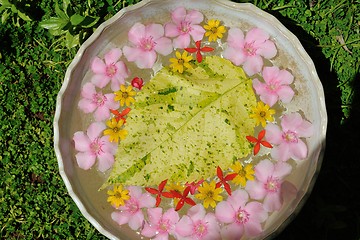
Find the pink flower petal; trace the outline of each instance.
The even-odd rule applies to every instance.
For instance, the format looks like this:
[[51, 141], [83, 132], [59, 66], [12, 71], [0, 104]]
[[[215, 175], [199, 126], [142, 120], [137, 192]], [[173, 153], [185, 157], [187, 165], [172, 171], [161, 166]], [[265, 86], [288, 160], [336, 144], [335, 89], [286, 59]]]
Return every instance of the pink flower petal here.
[[81, 95], [83, 98], [92, 99], [93, 95], [97, 93], [95, 87], [92, 83], [88, 82], [89, 83], [84, 84], [84, 86], [83, 86], [81, 91]]
[[248, 193], [249, 193], [250, 197], [254, 199], [259, 200], [263, 199], [266, 195], [267, 193], [265, 188], [264, 187], [264, 183], [257, 181], [248, 181], [245, 188]]
[[223, 55], [224, 58], [230, 60], [234, 65], [238, 66], [242, 64], [243, 64], [246, 59], [246, 56], [240, 50], [240, 52], [231, 47], [229, 47], [224, 50]]
[[179, 35], [179, 31], [177, 27], [174, 23], [168, 23], [164, 25], [165, 32], [165, 36], [167, 37], [171, 37], [171, 38], [175, 37]]
[[137, 48], [130, 47], [128, 46], [124, 46], [123, 49], [124, 56], [126, 57], [129, 62], [133, 62], [140, 57], [143, 52], [141, 49]]
[[261, 223], [265, 221], [268, 217], [268, 213], [267, 212], [263, 207], [263, 205], [259, 202], [254, 201], [249, 203], [245, 206], [245, 210], [249, 213], [250, 213], [250, 220], [256, 222]]
[[248, 57], [244, 63], [243, 68], [246, 73], [250, 76], [254, 75], [256, 73], [260, 72], [262, 68], [263, 64], [263, 62], [262, 58], [258, 55], [256, 55]]
[[154, 48], [156, 52], [160, 53], [160, 54], [165, 56], [171, 53], [173, 49], [172, 42], [169, 38], [162, 37], [162, 38], [157, 39], [156, 42], [157, 43]]
[[290, 174], [292, 169], [291, 165], [285, 162], [277, 162], [274, 166], [274, 171], [272, 176], [281, 179]]
[[120, 225], [122, 225], [128, 223], [131, 216], [128, 212], [124, 212], [116, 211], [111, 214], [111, 218]]
[[75, 133], [74, 134], [73, 138], [75, 145], [75, 149], [78, 151], [85, 152], [90, 151], [90, 146], [91, 142], [89, 138], [84, 132], [79, 131]]
[[231, 196], [229, 196], [227, 202], [231, 205], [234, 210], [241, 208], [239, 207], [244, 207], [247, 202], [248, 202], [249, 198], [249, 197], [248, 193], [244, 190], [240, 189], [240, 190], [233, 191]]
[[121, 49], [118, 48], [114, 48], [112, 49], [108, 52], [105, 54], [104, 59], [106, 65], [108, 65], [116, 63], [122, 55], [122, 53]]
[[303, 121], [303, 120], [300, 114], [296, 112], [294, 113], [290, 113], [283, 116], [281, 122], [281, 126], [284, 132], [287, 132], [288, 130], [296, 132], [297, 131], [297, 127], [301, 125]]
[[203, 37], [205, 33], [206, 32], [204, 28], [199, 25], [193, 25], [192, 28], [192, 32], [191, 30], [190, 34], [195, 42], [203, 39]]
[[171, 208], [169, 209], [163, 214], [163, 218], [168, 220], [173, 224], [177, 223], [179, 220], [179, 215], [177, 211], [176, 212], [174, 208]]
[[110, 153], [106, 152], [103, 153], [99, 155], [98, 156], [99, 161], [98, 162], [98, 168], [101, 172], [105, 172], [107, 170], [111, 168], [114, 162], [114, 155]]
[[204, 17], [202, 13], [196, 10], [190, 10], [186, 16], [186, 18], [185, 19], [193, 24], [199, 24], [203, 21]]
[[183, 237], [185, 237], [191, 235], [193, 232], [193, 222], [191, 218], [185, 215], [184, 215], [176, 225], [175, 230], [176, 233]]
[[155, 51], [145, 51], [147, 52], [142, 52], [142, 57], [137, 59], [135, 62], [138, 67], [142, 69], [148, 68], [152, 68], [157, 58]]
[[111, 109], [117, 109], [119, 107], [118, 103], [114, 101], [114, 99], [115, 95], [112, 93], [108, 93], [110, 94], [105, 94], [105, 96], [107, 99], [107, 100], [104, 105], [108, 108]]
[[147, 209], [147, 210], [149, 221], [151, 224], [156, 225], [160, 220], [162, 216], [162, 208], [151, 208]]
[[156, 235], [157, 234], [157, 230], [158, 229], [154, 228], [147, 223], [145, 222], [143, 229], [141, 231], [141, 235], [146, 236], [144, 237], [148, 237], [150, 238]]
[[264, 67], [263, 72], [262, 70], [262, 75], [264, 80], [266, 84], [272, 84], [270, 83], [274, 80], [272, 79], [276, 79], [280, 70], [279, 69], [277, 66], [272, 66], [270, 67]]
[[[129, 186], [128, 188], [130, 197], [134, 199], [139, 199], [142, 195], [142, 191], [141, 187], [137, 186]], [[140, 199], [139, 202], [140, 204]]]
[[205, 217], [206, 213], [206, 211], [202, 204], [198, 204], [192, 207], [188, 210], [187, 215], [191, 217], [191, 219], [195, 222], [201, 220]]
[[92, 141], [98, 137], [99, 137], [102, 132], [106, 129], [106, 125], [104, 123], [100, 122], [94, 122], [90, 124], [87, 130], [87, 134], [90, 140]]
[[231, 223], [235, 221], [235, 211], [231, 205], [227, 202], [226, 201], [222, 201], [217, 204], [215, 211], [215, 215], [218, 220], [223, 223]]
[[94, 117], [96, 121], [102, 121], [109, 118], [110, 116], [110, 112], [109, 108], [108, 108], [105, 106], [101, 106], [96, 109], [94, 113]]
[[139, 211], [137, 212], [133, 215], [131, 217], [128, 222], [129, 226], [132, 230], [136, 230], [140, 228], [142, 225], [144, 221], [144, 216], [142, 212], [143, 211]]
[[220, 234], [220, 227], [218, 222], [214, 214], [212, 213], [208, 213], [204, 218], [203, 222], [204, 221], [206, 223], [207, 227], [207, 234], [202, 238], [205, 240], [219, 240], [221, 239]]
[[146, 29], [144, 25], [140, 23], [135, 23], [131, 28], [128, 33], [128, 38], [130, 42], [137, 46], [139, 45], [142, 38], [146, 36]]
[[282, 69], [284, 70], [279, 70], [277, 77], [276, 77], [279, 82], [284, 85], [288, 85], [292, 83], [294, 79], [294, 77], [289, 71]]
[[287, 86], [281, 86], [277, 91], [277, 93], [279, 97], [280, 100], [284, 103], [289, 103], [292, 99], [295, 93], [291, 87]]
[[92, 101], [92, 100], [84, 98], [80, 99], [78, 103], [78, 107], [85, 113], [89, 113], [93, 112], [97, 108], [97, 104]]
[[186, 9], [183, 7], [177, 7], [176, 9], [171, 12], [171, 17], [173, 22], [178, 25], [179, 24], [185, 19], [186, 15]]
[[280, 194], [280, 190], [279, 192], [273, 193], [269, 193], [265, 198], [263, 203], [264, 209], [268, 211], [268, 212], [272, 212], [275, 211], [280, 210], [282, 206], [283, 200]]
[[258, 180], [265, 183], [269, 177], [273, 175], [274, 169], [274, 165], [270, 160], [266, 159], [261, 161], [255, 166], [255, 175]]
[[271, 153], [271, 155], [274, 160], [281, 161], [288, 161], [286, 160], [290, 159], [291, 155], [289, 144], [285, 143], [283, 143], [278, 146], [272, 148]]
[[256, 52], [260, 55], [267, 59], [270, 59], [276, 56], [277, 52], [276, 46], [275, 45], [272, 41], [268, 40], [265, 41], [265, 42], [260, 45]]
[[260, 42], [261, 44], [266, 41], [270, 37], [268, 33], [259, 28], [253, 28], [246, 33], [245, 41], [248, 43], [256, 42]]
[[244, 47], [244, 34], [240, 29], [236, 28], [231, 28], [228, 32], [228, 36], [227, 41], [228, 45], [230, 48], [241, 49]]
[[94, 57], [94, 58], [91, 62], [91, 70], [96, 74], [102, 74], [102, 75], [106, 73], [106, 66], [102, 59], [101, 59], [98, 57]]
[[280, 130], [279, 126], [276, 125], [272, 123], [268, 123], [265, 128], [266, 132], [266, 134], [265, 136], [267, 141], [273, 144], [279, 145], [277, 144], [279, 144], [283, 141], [282, 136], [283, 132]]
[[78, 166], [83, 169], [86, 170], [90, 169], [94, 164], [97, 157], [89, 152], [80, 152], [75, 155], [77, 162]]
[[255, 237], [261, 234], [263, 231], [262, 227], [260, 223], [256, 221], [249, 221], [244, 225], [245, 235], [248, 237]]
[[222, 239], [231, 240], [237, 240], [241, 239], [244, 234], [244, 225], [242, 224], [232, 223], [232, 224], [224, 226], [221, 230], [221, 235]]
[[313, 125], [309, 122], [304, 120], [297, 128], [296, 131], [298, 133], [299, 137], [309, 137], [313, 135], [314, 134], [314, 130]]
[[109, 82], [110, 81], [110, 77], [106, 76], [108, 75], [100, 74], [96, 74], [98, 75], [94, 75], [91, 79], [91, 82], [96, 86], [100, 88], [104, 88]]
[[145, 27], [146, 36], [145, 36], [146, 38], [151, 37], [155, 40], [156, 40], [164, 36], [164, 27], [160, 24], [150, 24]]
[[151, 208], [155, 206], [156, 202], [155, 198], [150, 195], [151, 194], [145, 193], [141, 195], [142, 196], [138, 198], [139, 200], [139, 207], [142, 208]]
[[289, 144], [290, 152], [290, 156], [295, 160], [302, 160], [306, 158], [307, 156], [307, 147], [305, 143], [301, 140], [299, 138], [297, 143]]
[[266, 104], [270, 106], [268, 107], [272, 107], [278, 100], [278, 95], [276, 93], [270, 92], [268, 92], [260, 96], [261, 101], [262, 101]]
[[178, 37], [173, 40], [173, 44], [174, 48], [185, 48], [189, 46], [190, 44], [190, 35], [188, 34], [182, 34], [184, 35], [179, 35]]

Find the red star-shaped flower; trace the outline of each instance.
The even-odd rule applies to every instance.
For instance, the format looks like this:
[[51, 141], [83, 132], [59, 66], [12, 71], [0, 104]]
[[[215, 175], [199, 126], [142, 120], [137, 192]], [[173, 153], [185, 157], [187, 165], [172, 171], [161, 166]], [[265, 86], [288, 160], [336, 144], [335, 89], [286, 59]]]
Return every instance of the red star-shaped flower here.
[[227, 181], [230, 181], [234, 179], [237, 175], [237, 173], [233, 173], [229, 174], [224, 177], [224, 175], [222, 170], [218, 165], [217, 170], [217, 175], [220, 181], [216, 183], [216, 188], [218, 188], [222, 185], [223, 185], [228, 194], [231, 196], [231, 188]]
[[194, 48], [185, 48], [185, 52], [186, 51], [190, 53], [195, 53], [196, 51], [196, 58], [199, 63], [201, 63], [203, 58], [201, 52], [210, 52], [214, 50], [215, 49], [207, 46], [201, 47], [201, 40], [197, 41], [196, 41], [195, 45], [197, 46]]
[[117, 110], [110, 109], [111, 113], [115, 115], [115, 117], [116, 121], [120, 121], [122, 119], [124, 121], [124, 125], [126, 123], [126, 119], [124, 117], [129, 113], [131, 109], [129, 108], [125, 108], [121, 113]]
[[177, 211], [181, 209], [184, 205], [186, 203], [192, 206], [196, 205], [196, 203], [189, 197], [188, 196], [191, 187], [189, 186], [187, 187], [186, 187], [183, 193], [183, 194], [178, 193], [180, 192], [175, 191], [171, 191], [173, 198], [178, 198], [179, 200], [179, 201], [176, 206], [175, 211]]
[[272, 145], [268, 142], [262, 139], [265, 137], [266, 131], [267, 130], [263, 130], [261, 131], [260, 131], [257, 138], [256, 138], [252, 136], [246, 136], [247, 140], [252, 143], [255, 144], [254, 149], [254, 155], [255, 155], [259, 152], [260, 148], [260, 145], [262, 145], [268, 148], [272, 148]]
[[169, 192], [163, 192], [165, 186], [167, 182], [167, 178], [166, 180], [162, 181], [159, 185], [158, 189], [147, 187], [145, 187], [145, 190], [150, 193], [152, 194], [156, 194], [156, 207], [158, 207], [161, 202], [161, 197], [163, 196], [167, 198], [171, 198], [174, 196]]

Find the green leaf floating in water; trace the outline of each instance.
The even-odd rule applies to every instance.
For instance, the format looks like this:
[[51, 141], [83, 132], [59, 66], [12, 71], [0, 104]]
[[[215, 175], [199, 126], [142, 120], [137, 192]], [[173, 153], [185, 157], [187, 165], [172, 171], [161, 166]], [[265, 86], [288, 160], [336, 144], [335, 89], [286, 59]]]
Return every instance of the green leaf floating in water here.
[[217, 56], [207, 57], [207, 58], [199, 65], [183, 74], [174, 73], [166, 67], [160, 70], [143, 88], [137, 95], [135, 106], [127, 117], [126, 128], [129, 133], [126, 139], [119, 144], [115, 162], [107, 184], [122, 183], [128, 185], [137, 185], [144, 186], [157, 185], [164, 179], [175, 182], [187, 182], [213, 177], [216, 173], [216, 167], [219, 166], [223, 169], [228, 169], [232, 162], [234, 157], [239, 158], [247, 156], [252, 150], [251, 146], [246, 139], [246, 135], [253, 135], [255, 122], [248, 117], [251, 109], [256, 106], [256, 98], [253, 91], [251, 79], [248, 79], [241, 68], [235, 66], [229, 61]]

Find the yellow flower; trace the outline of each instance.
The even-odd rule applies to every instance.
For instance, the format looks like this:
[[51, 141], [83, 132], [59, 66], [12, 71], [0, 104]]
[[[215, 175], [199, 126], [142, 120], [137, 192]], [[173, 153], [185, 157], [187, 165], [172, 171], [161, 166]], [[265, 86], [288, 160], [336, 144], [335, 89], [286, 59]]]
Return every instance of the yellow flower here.
[[204, 25], [205, 30], [207, 30], [205, 34], [206, 37], [209, 37], [209, 41], [211, 42], [213, 41], [215, 42], [218, 38], [221, 39], [226, 31], [226, 29], [224, 26], [220, 25], [220, 21], [219, 20], [211, 19], [209, 19], [207, 25]]
[[124, 121], [125, 120], [121, 119], [118, 121], [117, 122], [116, 118], [112, 118], [112, 119], [107, 121], [106, 124], [108, 127], [109, 128], [103, 131], [104, 135], [109, 135], [109, 141], [118, 143], [119, 141], [119, 139], [124, 140], [126, 137], [128, 133], [127, 130], [121, 128], [123, 125]]
[[265, 106], [264, 103], [260, 101], [261, 102], [258, 102], [257, 106], [252, 109], [253, 113], [254, 114], [250, 114], [249, 117], [254, 119], [256, 120], [256, 124], [259, 125], [261, 122], [261, 124], [264, 128], [266, 125], [266, 121], [270, 121], [270, 122], [274, 121], [274, 119], [272, 115], [275, 114], [275, 110], [271, 109], [270, 108], [267, 104]]
[[130, 84], [126, 89], [125, 85], [121, 85], [119, 91], [115, 92], [115, 96], [114, 100], [116, 101], [120, 101], [120, 106], [124, 106], [124, 103], [126, 106], [130, 106], [130, 105], [135, 102], [135, 99], [132, 97], [136, 95], [136, 92], [132, 90], [132, 86]]
[[174, 72], [178, 71], [179, 73], [183, 73], [184, 69], [184, 67], [187, 68], [192, 68], [192, 67], [189, 62], [194, 58], [190, 55], [189, 57], [188, 54], [185, 50], [182, 54], [178, 51], [176, 51], [176, 58], [170, 58], [169, 62], [170, 61], [171, 62], [170, 66]]
[[107, 199], [107, 203], [108, 202], [113, 206], [116, 208], [118, 208], [121, 206], [125, 205], [125, 201], [130, 199], [129, 192], [128, 190], [123, 190], [123, 186], [121, 185], [117, 185], [119, 186], [114, 186], [113, 190], [108, 190], [107, 193], [109, 195]]
[[243, 186], [244, 187], [245, 187], [247, 180], [254, 180], [254, 172], [252, 164], [249, 164], [244, 167], [242, 165], [239, 161], [236, 161], [231, 167], [231, 168], [234, 172], [238, 174], [232, 181], [234, 184]]
[[202, 200], [204, 200], [204, 207], [208, 209], [209, 205], [213, 208], [217, 207], [216, 206], [216, 201], [222, 201], [223, 199], [224, 198], [220, 195], [219, 194], [223, 191], [222, 188], [216, 188], [216, 182], [213, 180], [210, 184], [206, 182], [203, 182], [202, 186], [198, 187], [198, 191], [199, 193], [195, 195], [196, 198]]

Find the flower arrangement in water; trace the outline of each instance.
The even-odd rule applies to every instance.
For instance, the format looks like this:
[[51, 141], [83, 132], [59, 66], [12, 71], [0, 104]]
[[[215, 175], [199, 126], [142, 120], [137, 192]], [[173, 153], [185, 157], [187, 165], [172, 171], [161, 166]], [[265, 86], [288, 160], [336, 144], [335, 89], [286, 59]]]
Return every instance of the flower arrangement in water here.
[[[79, 167], [86, 170], [94, 166], [97, 160], [97, 168], [102, 172], [109, 170], [114, 162], [117, 146], [129, 136], [126, 118], [131, 114], [137, 95], [149, 81], [137, 76], [130, 80], [131, 73], [126, 65], [133, 64], [140, 69], [152, 69], [162, 56], [170, 56], [169, 62], [162, 62], [175, 74], [182, 74], [202, 63], [205, 57], [215, 54], [219, 54], [236, 66], [242, 67], [248, 77], [252, 77], [252, 87], [257, 96], [257, 101], [248, 118], [255, 121], [254, 136], [248, 135], [244, 140], [253, 146], [252, 153], [243, 159], [229, 159], [232, 163], [228, 169], [223, 169], [218, 165], [211, 178], [179, 182], [169, 182], [166, 177], [156, 186], [129, 186], [118, 184], [108, 187], [108, 201], [115, 210], [110, 217], [120, 225], [128, 224], [130, 228], [137, 231], [143, 236], [156, 239], [166, 239], [170, 236], [180, 239], [237, 239], [261, 235], [264, 224], [269, 216], [282, 208], [286, 192], [282, 190], [284, 183], [293, 195], [297, 188], [285, 179], [294, 169], [288, 162], [290, 158], [297, 161], [307, 158], [308, 152], [305, 138], [309, 138], [313, 133], [312, 124], [303, 118], [299, 112], [285, 113], [283, 105], [292, 101], [295, 95], [291, 71], [274, 66], [265, 66], [264, 61], [270, 62], [277, 54], [276, 44], [267, 32], [259, 28], [254, 28], [244, 31], [236, 27], [227, 27], [218, 19], [208, 19], [199, 11], [178, 7], [171, 12], [171, 21], [163, 25], [156, 23], [145, 24], [135, 23], [128, 33], [128, 44], [121, 49], [117, 48], [110, 49], [103, 57], [95, 57], [91, 63], [90, 68], [93, 75], [90, 82], [83, 85], [78, 106], [85, 114], [93, 113], [94, 122], [90, 124], [87, 130], [75, 132], [73, 139], [77, 153], [75, 157]], [[163, 95], [168, 94], [176, 90], [169, 88]], [[111, 93], [103, 93], [110, 84]], [[169, 105], [169, 112], [174, 107]]]

